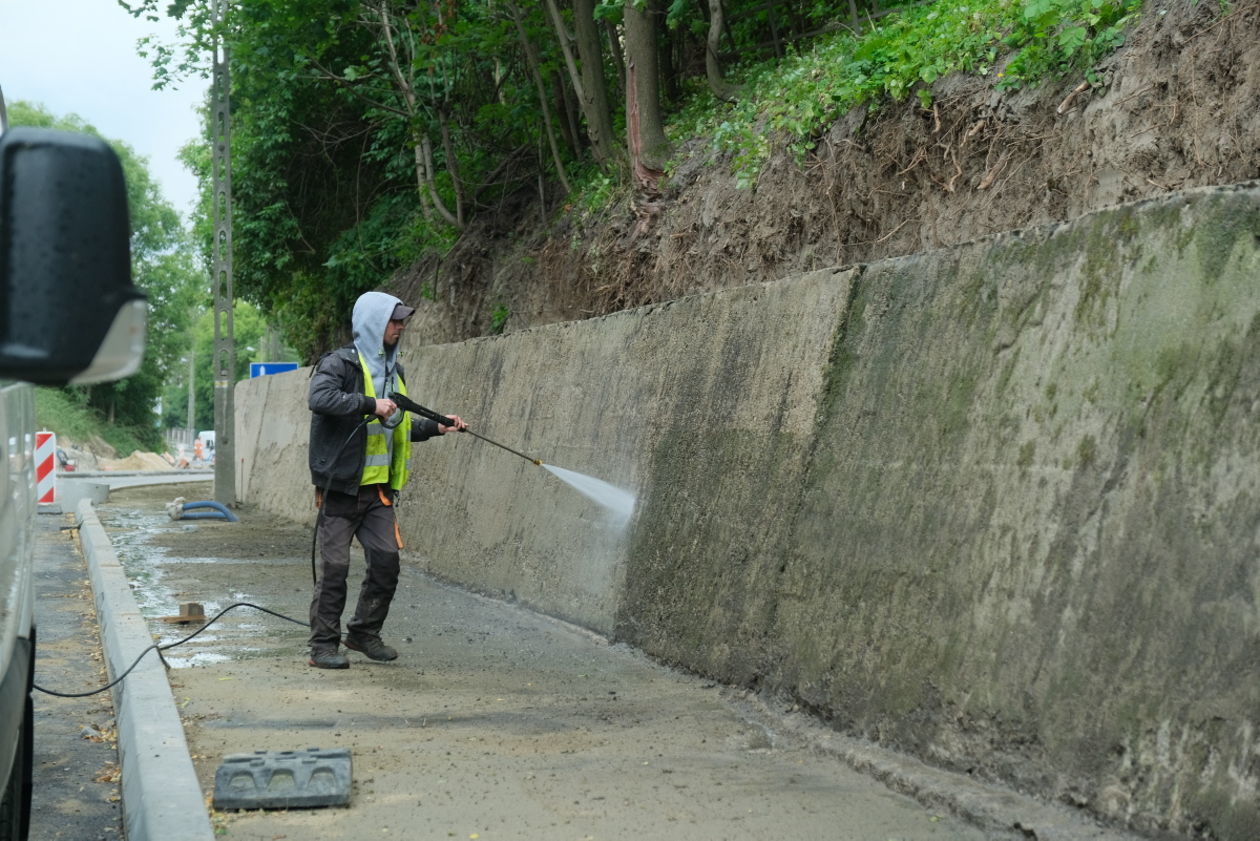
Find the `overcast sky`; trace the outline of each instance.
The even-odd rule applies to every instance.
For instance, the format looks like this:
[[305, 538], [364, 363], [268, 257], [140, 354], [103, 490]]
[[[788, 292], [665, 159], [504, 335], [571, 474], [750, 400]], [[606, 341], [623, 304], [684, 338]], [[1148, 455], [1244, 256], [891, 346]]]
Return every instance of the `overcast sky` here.
[[208, 82], [198, 79], [183, 83], [178, 90], [152, 91], [152, 73], [148, 60], [137, 55], [138, 39], [156, 33], [169, 43], [174, 37], [174, 23], [164, 20], [159, 24], [135, 20], [113, 0], [0, 0], [0, 85], [8, 102], [23, 100], [39, 104], [56, 116], [78, 115], [108, 138], [124, 141], [149, 162], [149, 171], [160, 184], [164, 197], [187, 219], [197, 196], [196, 180], [176, 158], [180, 147], [201, 135], [196, 107], [203, 101]]

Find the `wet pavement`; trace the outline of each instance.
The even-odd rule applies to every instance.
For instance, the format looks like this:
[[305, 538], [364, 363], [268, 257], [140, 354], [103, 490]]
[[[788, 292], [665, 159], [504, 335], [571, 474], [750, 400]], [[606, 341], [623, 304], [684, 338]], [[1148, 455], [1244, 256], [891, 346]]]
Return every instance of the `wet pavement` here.
[[[108, 691], [83, 698], [60, 698], [38, 691], [33, 693], [35, 724], [31, 841], [116, 841], [123, 837], [118, 758], [113, 704]], [[77, 544], [73, 516], [53, 512], [37, 514], [35, 572], [37, 643], [35, 682], [42, 687], [67, 694], [92, 691], [106, 683], [94, 605], [85, 562]]]
[[[216, 770], [228, 754], [343, 747], [353, 754], [352, 800], [349, 807], [211, 812], [216, 831], [236, 839], [304, 838], [632, 839], [655, 838], [722, 839], [817, 838], [859, 841], [967, 841], [1013, 837], [1007, 832], [985, 831], [892, 790], [827, 753], [805, 729], [781, 727], [781, 719], [757, 698], [675, 671], [576, 627], [433, 580], [406, 563], [385, 636], [402, 652], [398, 662], [374, 663], [353, 652], [348, 671], [318, 671], [305, 665], [305, 627], [249, 608], [236, 608], [205, 633], [167, 653], [170, 682], [199, 781], [209, 796]], [[302, 621], [311, 590], [309, 529], [244, 510], [240, 521], [171, 522], [162, 505], [174, 497], [204, 498], [204, 487], [118, 490], [97, 510], [128, 575], [151, 632], [167, 642], [190, 631], [162, 620], [185, 602], [200, 602], [209, 616], [235, 602], [250, 602]], [[361, 556], [356, 547], [352, 581], [361, 574]]]

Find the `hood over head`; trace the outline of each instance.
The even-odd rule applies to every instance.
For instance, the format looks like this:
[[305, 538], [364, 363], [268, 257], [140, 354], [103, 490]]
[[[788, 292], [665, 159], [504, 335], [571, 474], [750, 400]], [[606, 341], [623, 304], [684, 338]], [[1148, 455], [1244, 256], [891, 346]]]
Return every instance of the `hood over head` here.
[[357, 299], [352, 312], [352, 327], [355, 347], [366, 362], [373, 379], [376, 397], [384, 397], [396, 389], [394, 373], [399, 347], [384, 348], [384, 332], [395, 310], [402, 302], [394, 296], [381, 292], [371, 291], [363, 294]]

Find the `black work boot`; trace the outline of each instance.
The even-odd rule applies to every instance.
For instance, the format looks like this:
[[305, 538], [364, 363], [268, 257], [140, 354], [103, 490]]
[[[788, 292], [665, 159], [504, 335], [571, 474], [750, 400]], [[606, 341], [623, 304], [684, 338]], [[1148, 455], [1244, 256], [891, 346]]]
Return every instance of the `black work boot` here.
[[349, 668], [349, 661], [347, 657], [335, 648], [312, 648], [308, 661], [309, 666], [324, 669], [344, 669]]
[[362, 653], [370, 659], [378, 661], [391, 661], [397, 659], [398, 653], [396, 649], [385, 644], [378, 636], [357, 636], [347, 635], [343, 641], [346, 648]]

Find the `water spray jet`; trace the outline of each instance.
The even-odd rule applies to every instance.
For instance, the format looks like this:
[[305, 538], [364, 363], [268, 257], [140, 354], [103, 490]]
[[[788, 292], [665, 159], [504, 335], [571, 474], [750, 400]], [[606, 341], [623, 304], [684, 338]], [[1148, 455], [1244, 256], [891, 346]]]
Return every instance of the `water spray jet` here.
[[[633, 494], [596, 478], [544, 463], [539, 460], [464, 427], [460, 432], [466, 432], [483, 441], [487, 442], [543, 468], [590, 499], [602, 505], [613, 513], [616, 523], [620, 526], [628, 522], [633, 513], [635, 498]], [[455, 423], [453, 419], [422, 406], [400, 393], [394, 392], [389, 396], [399, 407], [445, 426], [454, 427]]]

